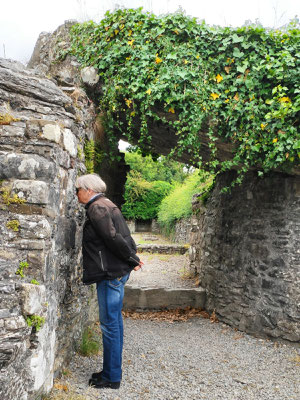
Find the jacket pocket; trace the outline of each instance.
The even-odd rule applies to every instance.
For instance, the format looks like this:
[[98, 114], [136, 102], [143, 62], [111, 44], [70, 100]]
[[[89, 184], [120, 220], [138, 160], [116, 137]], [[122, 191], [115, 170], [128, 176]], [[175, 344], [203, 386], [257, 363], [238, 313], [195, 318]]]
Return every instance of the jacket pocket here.
[[103, 272], [106, 271], [106, 265], [104, 263], [104, 259], [103, 254], [100, 250], [98, 253], [99, 254], [100, 262], [100, 267]]

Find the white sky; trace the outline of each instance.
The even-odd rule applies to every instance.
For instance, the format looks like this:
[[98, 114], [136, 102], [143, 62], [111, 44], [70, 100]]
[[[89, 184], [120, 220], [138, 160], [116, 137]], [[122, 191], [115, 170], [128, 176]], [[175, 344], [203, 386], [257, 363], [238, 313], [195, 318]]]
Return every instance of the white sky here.
[[43, 31], [52, 32], [67, 19], [76, 19], [80, 21], [92, 19], [99, 22], [107, 9], [113, 10], [116, 5], [128, 8], [135, 8], [143, 6], [144, 10], [153, 11], [156, 15], [168, 12], [175, 12], [181, 5], [188, 15], [203, 19], [209, 24], [239, 26], [243, 25], [246, 20], [254, 22], [257, 18], [266, 27], [279, 27], [285, 24], [295, 17], [300, 15], [300, 0], [145, 0], [141, 1], [135, 0], [0, 0], [0, 57], [11, 58], [25, 63], [29, 60], [39, 34]]

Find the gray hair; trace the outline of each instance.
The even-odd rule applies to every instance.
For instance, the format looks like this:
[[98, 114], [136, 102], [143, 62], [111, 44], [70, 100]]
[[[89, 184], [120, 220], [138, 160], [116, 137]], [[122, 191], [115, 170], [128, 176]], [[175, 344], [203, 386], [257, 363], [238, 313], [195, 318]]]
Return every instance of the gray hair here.
[[91, 190], [97, 193], [105, 193], [106, 189], [106, 185], [104, 181], [101, 179], [99, 175], [95, 174], [86, 174], [88, 175], [84, 175], [77, 178], [75, 185], [76, 188], [81, 188], [85, 190]]

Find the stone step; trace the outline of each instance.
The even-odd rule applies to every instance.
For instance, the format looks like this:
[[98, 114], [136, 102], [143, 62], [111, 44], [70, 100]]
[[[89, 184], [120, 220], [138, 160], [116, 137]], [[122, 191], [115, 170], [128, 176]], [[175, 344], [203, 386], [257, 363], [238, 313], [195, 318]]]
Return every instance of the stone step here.
[[142, 287], [130, 285], [125, 285], [125, 293], [123, 305], [124, 310], [156, 310], [167, 309], [184, 308], [189, 306], [195, 308], [205, 308], [206, 294], [205, 290], [201, 287], [197, 288], [168, 288], [160, 287], [156, 288]]
[[185, 254], [189, 249], [189, 245], [177, 245], [179, 244], [169, 245], [149, 244], [141, 244], [137, 245], [137, 252], [139, 253], [146, 252], [150, 253], [169, 254]]

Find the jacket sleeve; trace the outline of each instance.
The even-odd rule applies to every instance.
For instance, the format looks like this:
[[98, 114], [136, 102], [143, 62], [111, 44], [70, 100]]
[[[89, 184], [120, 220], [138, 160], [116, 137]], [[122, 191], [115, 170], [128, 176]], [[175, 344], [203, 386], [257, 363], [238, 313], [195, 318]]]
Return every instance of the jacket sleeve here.
[[117, 233], [111, 217], [108, 210], [106, 208], [96, 204], [89, 208], [88, 214], [91, 222], [98, 235], [101, 237], [105, 244], [114, 255], [127, 262], [131, 266], [135, 266], [139, 265], [139, 258], [135, 253], [129, 246], [126, 241], [120, 233]]

